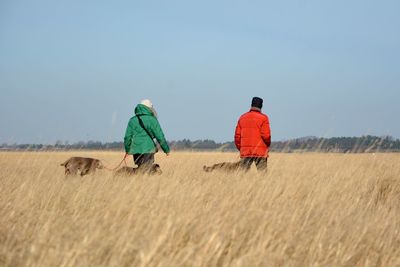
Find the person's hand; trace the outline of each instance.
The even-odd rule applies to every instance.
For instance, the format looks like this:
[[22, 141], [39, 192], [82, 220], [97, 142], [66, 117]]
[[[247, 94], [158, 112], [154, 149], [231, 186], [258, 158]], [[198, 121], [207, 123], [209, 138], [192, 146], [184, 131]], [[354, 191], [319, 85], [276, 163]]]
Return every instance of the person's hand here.
[[125, 153], [124, 159], [125, 159], [130, 155], [128, 153]]
[[169, 153], [165, 153], [167, 157], [171, 154], [168, 152]]

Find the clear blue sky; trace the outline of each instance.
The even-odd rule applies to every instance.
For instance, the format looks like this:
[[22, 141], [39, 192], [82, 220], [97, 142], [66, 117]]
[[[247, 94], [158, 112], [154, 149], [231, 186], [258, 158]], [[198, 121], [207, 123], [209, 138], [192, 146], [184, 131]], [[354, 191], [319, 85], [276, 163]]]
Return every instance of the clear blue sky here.
[[319, 136], [357, 136], [367, 134], [400, 136], [400, 125], [398, 117], [400, 113], [400, 1], [343, 0], [275, 1], [154, 1], [150, 0], [136, 1], [36, 1], [2, 0], [0, 6], [0, 143], [52, 143], [58, 140], [74, 142], [82, 140], [121, 141], [128, 121], [136, 104], [143, 98], [151, 98], [159, 114], [159, 119], [168, 140], [211, 138], [218, 141], [232, 141], [235, 124], [241, 113], [247, 112], [252, 96], [264, 97], [264, 112], [270, 116], [273, 140], [312, 135]]

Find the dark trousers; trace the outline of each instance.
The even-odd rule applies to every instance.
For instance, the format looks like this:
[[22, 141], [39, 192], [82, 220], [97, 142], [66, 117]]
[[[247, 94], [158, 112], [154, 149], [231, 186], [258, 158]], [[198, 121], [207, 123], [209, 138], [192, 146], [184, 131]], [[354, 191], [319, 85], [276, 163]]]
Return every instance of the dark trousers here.
[[252, 163], [255, 162], [256, 166], [258, 171], [267, 171], [267, 158], [253, 157], [249, 157], [247, 158], [242, 158], [241, 161], [241, 167], [246, 171], [250, 170]]
[[134, 163], [139, 166], [138, 167], [138, 168], [145, 169], [150, 169], [154, 162], [154, 153], [148, 153], [144, 154], [133, 154]]

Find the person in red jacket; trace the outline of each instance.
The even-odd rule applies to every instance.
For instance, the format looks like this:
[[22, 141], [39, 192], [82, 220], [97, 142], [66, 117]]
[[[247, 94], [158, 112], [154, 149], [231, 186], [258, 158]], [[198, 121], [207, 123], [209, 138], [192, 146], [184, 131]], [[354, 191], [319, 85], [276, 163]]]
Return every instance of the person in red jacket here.
[[250, 111], [241, 116], [237, 124], [235, 132], [235, 145], [240, 152], [241, 162], [241, 167], [246, 171], [250, 169], [252, 163], [255, 162], [257, 169], [261, 171], [267, 171], [267, 161], [269, 149], [271, 142], [271, 136], [270, 125], [268, 116], [262, 113], [261, 111], [263, 104], [263, 99], [257, 97], [253, 97]]

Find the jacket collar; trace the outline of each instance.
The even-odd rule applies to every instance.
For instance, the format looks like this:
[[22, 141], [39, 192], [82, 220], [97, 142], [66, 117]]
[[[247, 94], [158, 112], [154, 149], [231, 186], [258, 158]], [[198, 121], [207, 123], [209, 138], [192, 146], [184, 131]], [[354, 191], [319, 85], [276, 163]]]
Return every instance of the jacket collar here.
[[261, 109], [256, 107], [251, 107], [250, 112], [252, 111], [261, 113]]
[[134, 113], [136, 114], [134, 115], [149, 115], [153, 116], [154, 114], [150, 108], [142, 104], [138, 104], [135, 109]]

